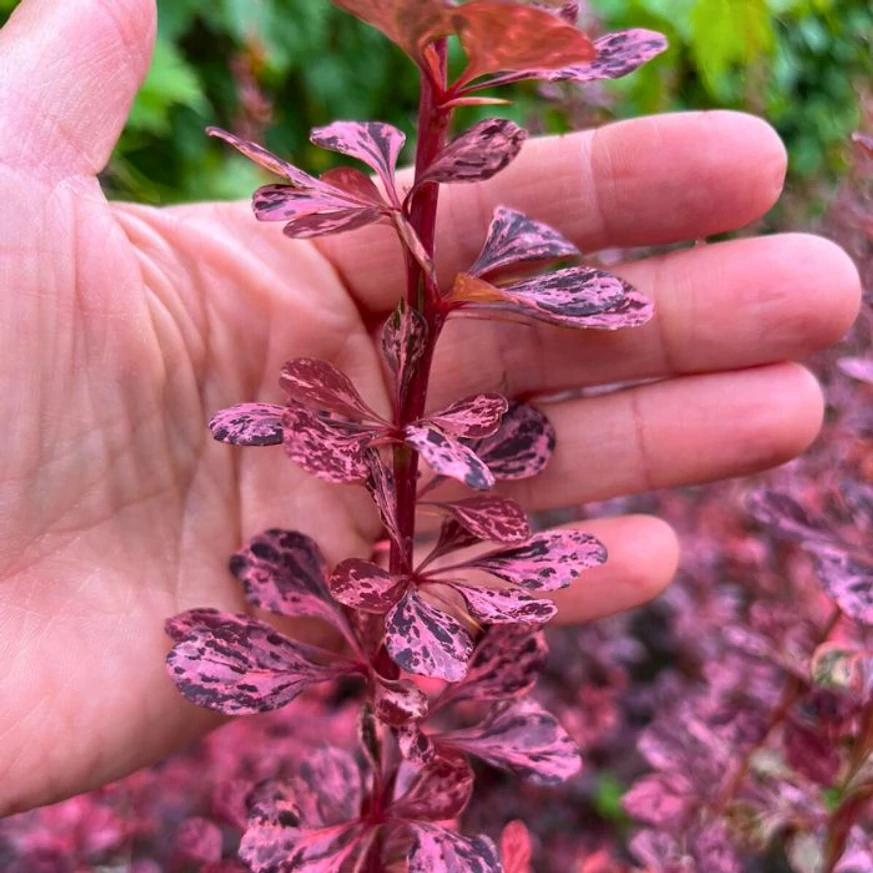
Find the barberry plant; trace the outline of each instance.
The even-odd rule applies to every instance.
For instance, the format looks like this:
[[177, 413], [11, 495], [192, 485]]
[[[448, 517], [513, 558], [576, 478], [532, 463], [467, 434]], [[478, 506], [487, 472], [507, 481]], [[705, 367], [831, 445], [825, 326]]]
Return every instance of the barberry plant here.
[[[169, 675], [189, 701], [232, 716], [279, 710], [312, 685], [352, 679], [363, 689], [357, 755], [333, 746], [287, 765], [281, 779], [261, 783], [247, 797], [248, 819], [239, 855], [254, 873], [337, 873], [394, 870], [484, 873], [503, 869], [496, 845], [486, 836], [463, 836], [449, 826], [465, 809], [474, 786], [470, 755], [538, 784], [557, 784], [580, 770], [580, 752], [555, 717], [527, 696], [546, 657], [541, 628], [557, 610], [546, 596], [608, 559], [597, 538], [578, 530], [533, 532], [521, 505], [489, 492], [499, 480], [532, 478], [545, 467], [555, 446], [555, 433], [541, 410], [490, 392], [467, 397], [439, 410], [428, 409], [428, 383], [436, 344], [449, 318], [534, 319], [570, 329], [615, 330], [643, 325], [653, 316], [651, 302], [619, 278], [595, 267], [573, 264], [580, 252], [557, 231], [506, 206], [496, 209], [478, 258], [448, 284], [438, 281], [435, 231], [440, 186], [482, 182], [503, 170], [521, 151], [527, 132], [510, 120], [493, 117], [450, 137], [454, 109], [505, 102], [479, 92], [522, 79], [583, 82], [623, 76], [666, 48], [663, 36], [641, 29], [592, 40], [576, 26], [578, 8], [573, 2], [478, 0], [460, 5], [446, 0], [335, 0], [336, 5], [377, 28], [406, 52], [421, 76], [414, 176], [396, 175], [405, 135], [387, 123], [343, 121], [312, 130], [313, 144], [361, 161], [374, 175], [346, 165], [316, 178], [255, 144], [216, 128], [209, 131], [282, 180], [253, 193], [255, 218], [281, 222], [290, 238], [313, 238], [383, 223], [393, 229], [406, 261], [406, 294], [380, 330], [391, 408], [373, 408], [346, 375], [328, 361], [300, 357], [286, 362], [279, 379], [286, 403], [245, 402], [216, 413], [209, 425], [215, 439], [236, 446], [282, 446], [289, 460], [326, 482], [367, 488], [384, 524], [384, 538], [367, 558], [354, 556], [328, 568], [315, 540], [299, 532], [272, 528], [254, 537], [229, 562], [250, 604], [281, 616], [314, 618], [334, 629], [344, 644], [334, 651], [303, 644], [253, 616], [200, 608], [176, 616], [166, 624], [174, 646], [167, 659]], [[466, 67], [450, 82], [446, 44], [456, 37], [466, 57]], [[441, 519], [439, 533], [428, 546], [415, 525], [423, 512]], [[461, 708], [467, 727], [449, 724], [444, 713]], [[462, 497], [450, 479], [477, 493]]]

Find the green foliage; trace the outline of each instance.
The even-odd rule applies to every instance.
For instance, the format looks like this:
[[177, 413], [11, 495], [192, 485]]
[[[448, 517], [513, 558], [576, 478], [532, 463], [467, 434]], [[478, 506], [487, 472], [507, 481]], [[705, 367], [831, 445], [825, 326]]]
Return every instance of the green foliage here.
[[[207, 124], [247, 128], [273, 148], [317, 172], [329, 168], [337, 158], [308, 144], [308, 128], [338, 118], [379, 118], [410, 131], [415, 119], [416, 81], [403, 55], [376, 33], [333, 7], [327, 0], [159, 0], [159, 36], [154, 62], [104, 181], [112, 195], [156, 203], [245, 195], [260, 178], [251, 167], [202, 133]], [[873, 9], [868, 0], [594, 0], [589, 4], [605, 29], [643, 26], [666, 32], [672, 44], [667, 55], [609, 89], [608, 115], [621, 117], [663, 110], [727, 107], [756, 112], [775, 124], [788, 143], [796, 178], [828, 178], [841, 170], [847, 136], [858, 125], [858, 87], [873, 82]], [[563, 132], [574, 123], [564, 104], [544, 105], [534, 86], [526, 85], [513, 92], [514, 106], [467, 111], [464, 122], [489, 114], [506, 115], [540, 130]], [[256, 83], [272, 112], [266, 119], [251, 83]], [[17, 4], [17, 0], [0, 0], [0, 22]], [[456, 46], [453, 61], [462, 62]]]

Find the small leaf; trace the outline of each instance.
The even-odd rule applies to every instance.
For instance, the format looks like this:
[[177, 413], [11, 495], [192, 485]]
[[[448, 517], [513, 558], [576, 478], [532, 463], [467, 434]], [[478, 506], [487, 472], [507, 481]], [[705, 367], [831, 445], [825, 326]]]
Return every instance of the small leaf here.
[[470, 128], [448, 143], [421, 175], [418, 185], [426, 182], [437, 183], [480, 182], [491, 178], [502, 170], [517, 157], [527, 136], [527, 132], [508, 119], [485, 119]]
[[548, 654], [545, 638], [541, 630], [523, 626], [497, 626], [488, 629], [476, 648], [469, 662], [469, 670], [464, 682], [450, 688], [449, 694], [454, 700], [470, 698], [482, 701], [495, 701], [522, 697], [532, 689], [546, 665]]
[[533, 590], [552, 591], [566, 587], [585, 570], [604, 564], [607, 558], [606, 548], [592, 535], [573, 530], [562, 530], [535, 534], [527, 543], [517, 547], [489, 553], [467, 562], [465, 566], [486, 571], [512, 584]]
[[220, 411], [213, 416], [209, 423], [209, 428], [215, 440], [222, 442], [242, 446], [267, 446], [281, 444], [283, 440], [281, 418], [285, 407], [274, 404], [262, 403], [243, 403]]
[[329, 187], [314, 177], [306, 173], [288, 162], [283, 160], [256, 143], [242, 139], [217, 127], [209, 127], [206, 132], [210, 135], [221, 139], [235, 148], [252, 161], [269, 172], [287, 179], [293, 185], [299, 188], [327, 193]]
[[587, 36], [578, 28], [542, 9], [508, 4], [497, 0], [475, 0], [454, 11], [452, 22], [470, 62], [459, 80], [466, 83], [486, 74], [511, 71], [523, 71], [560, 68], [595, 60], [597, 51]]
[[401, 131], [389, 124], [377, 122], [338, 121], [326, 126], [313, 129], [310, 138], [313, 143], [325, 149], [356, 158], [366, 164], [377, 173], [387, 188], [393, 189], [395, 185], [394, 176], [396, 165], [406, 137]]
[[497, 479], [508, 480], [520, 480], [538, 475], [547, 465], [555, 449], [556, 437], [554, 429], [544, 414], [536, 408], [524, 403], [512, 402], [502, 420], [500, 428], [494, 435], [472, 445], [473, 450], [486, 464]]
[[283, 413], [284, 448], [290, 459], [311, 474], [328, 482], [350, 484], [364, 482], [370, 473], [366, 458], [365, 450], [374, 436], [372, 432], [353, 429], [314, 411], [300, 403], [291, 401]]
[[671, 833], [679, 831], [686, 825], [689, 814], [693, 811], [696, 794], [693, 786], [683, 773], [672, 771], [667, 771], [646, 776], [636, 781], [621, 800], [626, 813], [634, 819]]
[[873, 658], [869, 657], [862, 651], [837, 642], [825, 642], [816, 648], [810, 662], [810, 674], [813, 682], [824, 687], [850, 693], [865, 704], [873, 691]]
[[552, 619], [557, 612], [557, 607], [552, 601], [537, 599], [514, 589], [485, 588], [457, 583], [451, 583], [451, 587], [460, 593], [464, 599], [471, 614], [485, 624], [543, 624]]
[[353, 821], [359, 816], [363, 797], [363, 788], [360, 767], [354, 756], [344, 749], [332, 746], [324, 746], [311, 749], [296, 764], [289, 781], [292, 796], [304, 822], [310, 826], [331, 826]]
[[457, 817], [464, 811], [472, 793], [474, 779], [473, 772], [467, 762], [461, 755], [449, 758], [438, 757], [424, 765], [415, 775], [403, 795], [395, 801], [390, 810], [393, 817], [423, 821], [443, 821]]
[[400, 726], [405, 725], [412, 721], [420, 721], [426, 718], [428, 710], [428, 698], [414, 683], [408, 680], [389, 680], [379, 677], [375, 683], [374, 704], [376, 714], [381, 721], [394, 726]]
[[415, 823], [412, 828], [415, 838], [409, 861], [408, 873], [484, 873], [504, 873], [495, 845], [487, 836], [479, 835], [469, 838], [436, 826]]
[[531, 532], [526, 514], [518, 503], [510, 499], [489, 495], [479, 495], [450, 503], [440, 503], [435, 505], [447, 512], [479, 540], [489, 540], [505, 543], [518, 543], [530, 538]]
[[331, 593], [336, 600], [354, 609], [380, 614], [387, 612], [397, 601], [403, 592], [404, 586], [403, 580], [392, 575], [377, 565], [367, 561], [353, 558], [341, 562], [334, 570], [329, 582]]
[[286, 391], [289, 398], [317, 410], [328, 411], [352, 420], [371, 420], [380, 422], [381, 418], [365, 403], [349, 378], [334, 365], [326, 361], [310, 358], [298, 358], [287, 362], [283, 367], [279, 385]]
[[494, 476], [482, 460], [475, 455], [468, 447], [448, 436], [432, 425], [425, 426], [407, 425], [405, 431], [405, 442], [420, 453], [424, 459], [436, 473], [458, 480], [472, 488], [482, 490], [492, 487], [495, 482]]
[[252, 206], [256, 218], [260, 221], [268, 222], [277, 221], [303, 221], [310, 217], [355, 215], [362, 212], [374, 212], [378, 216], [383, 209], [379, 206], [374, 206], [369, 197], [363, 201], [358, 193], [332, 186], [325, 180], [318, 183], [322, 186], [317, 190], [282, 184], [269, 184], [257, 188], [253, 195]]
[[501, 206], [496, 209], [480, 254], [468, 273], [474, 276], [480, 276], [499, 269], [525, 263], [550, 261], [579, 256], [579, 250], [554, 229], [534, 220], [515, 210]]
[[584, 329], [613, 331], [641, 327], [650, 321], [654, 314], [654, 307], [651, 301], [639, 292], [629, 289], [624, 298], [617, 303], [600, 312], [580, 318], [575, 326]]
[[838, 366], [841, 371], [852, 378], [873, 385], [873, 358], [843, 358], [838, 361]]
[[515, 820], [508, 823], [503, 829], [501, 836], [501, 849], [502, 861], [505, 873], [533, 873], [531, 866], [532, 844], [529, 831], [523, 821]]
[[863, 625], [873, 626], [873, 561], [865, 557], [850, 554], [841, 549], [817, 548], [816, 553], [818, 573], [826, 592], [849, 618]]
[[492, 435], [498, 428], [503, 416], [508, 408], [508, 401], [502, 395], [495, 393], [484, 393], [467, 397], [442, 410], [427, 415], [422, 425], [432, 424], [450, 436], [469, 439], [478, 439]]
[[813, 782], [825, 788], [833, 785], [839, 772], [841, 761], [839, 750], [833, 746], [833, 738], [825, 733], [812, 730], [794, 720], [789, 720], [783, 728], [783, 745], [786, 761], [791, 768]]
[[427, 322], [417, 310], [408, 306], [402, 299], [398, 306], [384, 324], [381, 333], [381, 345], [384, 357], [398, 384], [400, 397], [404, 397], [412, 376], [420, 363], [425, 350], [428, 332]]
[[378, 510], [384, 526], [390, 537], [393, 541], [402, 547], [402, 540], [397, 517], [396, 494], [393, 471], [389, 465], [384, 461], [376, 450], [371, 449], [366, 454], [366, 461], [369, 472], [365, 484]]
[[436, 748], [427, 734], [425, 734], [417, 724], [407, 724], [396, 730], [398, 746], [404, 759], [417, 766], [422, 766], [434, 760], [437, 753]]
[[390, 612], [386, 620], [385, 645], [394, 662], [402, 669], [410, 673], [443, 679], [450, 682], [459, 681], [467, 673], [467, 660], [473, 648], [472, 640], [466, 630], [456, 619], [426, 602], [415, 590], [410, 590]]
[[382, 195], [370, 177], [358, 169], [345, 166], [338, 166], [327, 171], [320, 176], [321, 181], [348, 194], [356, 200], [366, 203], [371, 203], [381, 207], [385, 205]]
[[234, 622], [238, 620], [236, 614], [226, 612], [211, 608], [196, 608], [182, 613], [166, 620], [164, 627], [165, 633], [175, 642], [180, 642], [194, 632], [206, 632], [229, 622]]
[[836, 540], [836, 536], [824, 519], [815, 513], [810, 511], [789, 494], [767, 488], [758, 488], [747, 496], [745, 504], [750, 513], [762, 524], [772, 529], [774, 533], [793, 541], [810, 544], [831, 544]]
[[308, 686], [334, 678], [345, 671], [341, 668], [319, 665], [311, 660], [312, 649], [289, 639], [265, 623], [240, 615], [234, 615], [230, 620], [209, 628], [200, 627], [176, 644], [167, 657], [167, 670], [182, 694], [193, 703], [229, 715], [250, 714], [274, 710], [286, 705]]
[[578, 748], [554, 717], [533, 701], [525, 700], [515, 702], [493, 713], [479, 725], [473, 728], [442, 735], [438, 738], [438, 746], [449, 745], [453, 748], [479, 757], [495, 766], [512, 771], [517, 775], [537, 784], [554, 785], [565, 781], [578, 773], [582, 767]]
[[330, 597], [326, 582], [327, 568], [319, 547], [310, 537], [298, 532], [279, 529], [270, 529], [253, 538], [246, 547], [233, 555], [230, 561], [230, 570], [244, 586], [247, 602], [277, 614], [292, 616], [304, 615], [323, 619], [345, 632], [347, 628], [345, 620]]
[[355, 230], [381, 220], [383, 216], [380, 210], [368, 207], [360, 208], [339, 209], [326, 212], [321, 212], [304, 215], [292, 219], [283, 227], [283, 233], [290, 238], [307, 239]]

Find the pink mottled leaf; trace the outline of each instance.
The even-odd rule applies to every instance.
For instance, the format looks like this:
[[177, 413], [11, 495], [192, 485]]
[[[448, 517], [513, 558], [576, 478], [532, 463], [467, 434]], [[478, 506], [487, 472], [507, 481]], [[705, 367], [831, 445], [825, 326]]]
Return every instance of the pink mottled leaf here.
[[585, 329], [613, 331], [640, 327], [648, 323], [654, 315], [654, 306], [650, 300], [640, 293], [632, 289], [628, 289], [624, 299], [600, 312], [580, 318], [576, 327]]
[[304, 822], [310, 826], [330, 826], [352, 821], [359, 816], [363, 798], [363, 790], [360, 768], [354, 756], [344, 749], [331, 746], [325, 746], [311, 750], [297, 762], [294, 772], [288, 782], [291, 794]]
[[468, 271], [469, 275], [480, 276], [499, 269], [524, 263], [548, 261], [579, 256], [579, 250], [554, 229], [510, 208], [501, 206], [496, 209], [483, 247], [476, 261]]
[[327, 585], [327, 568], [319, 547], [310, 537], [298, 532], [279, 529], [270, 529], [254, 537], [245, 548], [233, 555], [230, 561], [230, 570], [244, 586], [247, 602], [278, 614], [293, 616], [303, 615], [322, 619], [343, 630], [347, 630], [346, 621], [331, 598]]
[[646, 776], [636, 782], [623, 797], [622, 802], [624, 809], [631, 817], [652, 826], [671, 832], [680, 831], [693, 809], [696, 798], [696, 793], [692, 784], [684, 774], [673, 770]]
[[461, 814], [469, 801], [473, 788], [474, 776], [469, 764], [463, 756], [437, 757], [425, 764], [415, 775], [406, 791], [392, 804], [391, 811], [393, 817], [421, 821], [442, 821], [454, 818]]
[[462, 482], [472, 488], [482, 490], [492, 487], [495, 482], [494, 476], [482, 460], [469, 448], [431, 425], [425, 426], [407, 425], [405, 432], [405, 442], [420, 453], [424, 459], [436, 473]]
[[838, 360], [838, 366], [841, 371], [847, 375], [857, 380], [873, 385], [873, 358], [849, 358]]
[[508, 823], [503, 829], [501, 836], [501, 853], [504, 873], [533, 873], [531, 865], [532, 845], [530, 833], [523, 821], [515, 820]]
[[292, 401], [287, 406], [282, 419], [285, 451], [292, 461], [314, 476], [333, 483], [359, 483], [366, 480], [370, 472], [366, 458], [366, 448], [374, 433], [349, 426], [314, 411], [300, 403]]
[[410, 673], [438, 678], [451, 682], [457, 682], [466, 675], [468, 658], [473, 648], [471, 637], [458, 620], [428, 603], [414, 590], [410, 590], [387, 616], [385, 638], [385, 645], [394, 662], [402, 669]]
[[578, 83], [586, 83], [599, 80], [621, 78], [632, 73], [667, 49], [668, 45], [666, 38], [660, 33], [643, 29], [612, 32], [594, 41], [594, 45], [597, 57], [589, 63], [574, 64], [559, 70], [541, 71], [535, 77], [552, 81], [572, 81]]
[[256, 219], [266, 222], [277, 221], [287, 222], [283, 232], [290, 237], [309, 238], [356, 229], [381, 219], [384, 214], [384, 207], [370, 201], [362, 202], [360, 192], [352, 193], [347, 187], [343, 189], [331, 187], [328, 193], [315, 193], [286, 185], [271, 184], [257, 189], [253, 195], [252, 206]]
[[377, 565], [367, 561], [353, 558], [341, 562], [334, 570], [330, 578], [329, 583], [331, 593], [336, 600], [351, 608], [381, 614], [387, 612], [397, 601], [404, 591], [404, 581], [392, 575]]
[[419, 184], [426, 182], [438, 183], [479, 182], [491, 178], [502, 170], [517, 157], [527, 136], [527, 132], [508, 119], [486, 119], [475, 124], [446, 145], [420, 177]]
[[344, 166], [329, 169], [319, 177], [321, 181], [344, 192], [362, 203], [370, 203], [383, 207], [385, 203], [381, 193], [369, 176], [356, 168]]
[[543, 624], [552, 619], [557, 612], [557, 607], [552, 601], [537, 599], [515, 589], [485, 588], [457, 583], [450, 584], [463, 597], [471, 614], [480, 621], [486, 624]]
[[481, 538], [470, 532], [452, 517], [444, 521], [441, 527], [439, 539], [425, 559], [419, 565], [416, 571], [423, 573], [428, 566], [440, 557], [481, 542]]
[[301, 239], [308, 239], [355, 230], [381, 220], [383, 214], [377, 208], [359, 208], [339, 209], [328, 212], [319, 212], [290, 219], [283, 228], [283, 233], [290, 238]]
[[749, 494], [746, 499], [746, 507], [758, 521], [772, 529], [774, 533], [795, 541], [812, 545], [831, 544], [835, 539], [835, 534], [825, 520], [815, 513], [810, 511], [791, 495], [787, 493], [766, 488], [759, 488]]
[[512, 771], [519, 776], [535, 783], [547, 785], [559, 784], [577, 774], [581, 768], [579, 749], [554, 717], [531, 700], [521, 700], [495, 711], [476, 727], [441, 735], [438, 740], [440, 747], [447, 746], [483, 759], [495, 766]]
[[582, 571], [604, 564], [607, 558], [606, 548], [594, 536], [575, 530], [561, 530], [536, 534], [526, 543], [513, 548], [492, 552], [469, 561], [466, 566], [486, 571], [510, 583], [533, 590], [552, 591], [569, 586]]
[[399, 748], [404, 759], [417, 766], [422, 766], [433, 761], [437, 753], [436, 747], [430, 739], [417, 724], [407, 724], [396, 730], [396, 735]]
[[530, 538], [531, 532], [527, 517], [521, 506], [512, 500], [491, 495], [479, 495], [450, 503], [435, 504], [441, 509], [447, 512], [479, 540], [491, 540], [503, 543], [518, 543]]
[[325, 149], [356, 158], [366, 164], [377, 173], [388, 188], [394, 188], [394, 172], [401, 151], [405, 142], [405, 136], [401, 131], [389, 124], [377, 122], [338, 121], [323, 127], [313, 129], [310, 138], [313, 143]]
[[212, 608], [196, 608], [179, 614], [166, 620], [164, 627], [165, 632], [175, 643], [183, 640], [195, 631], [204, 632], [228, 623], [239, 622], [239, 618], [236, 614], [222, 611]]
[[228, 715], [250, 714], [274, 710], [286, 705], [308, 686], [331, 679], [345, 672], [343, 668], [320, 665], [312, 660], [312, 653], [317, 651], [289, 639], [265, 623], [238, 614], [232, 620], [210, 627], [195, 627], [189, 635], [175, 645], [167, 657], [167, 671], [180, 691], [191, 702]]
[[442, 410], [427, 415], [422, 425], [433, 424], [445, 433], [455, 437], [470, 439], [478, 439], [492, 435], [498, 428], [502, 419], [508, 408], [508, 401], [502, 395], [495, 393], [484, 393], [467, 397]]
[[214, 438], [221, 442], [242, 446], [265, 446], [281, 444], [283, 440], [283, 434], [281, 420], [284, 407], [275, 404], [261, 403], [243, 403], [220, 411], [213, 416], [209, 423], [209, 428]]
[[555, 449], [556, 435], [553, 427], [544, 414], [536, 408], [524, 403], [512, 402], [495, 434], [471, 446], [475, 452], [486, 464], [498, 480], [519, 480], [536, 476], [546, 467]]
[[411, 827], [415, 838], [409, 861], [408, 873], [484, 873], [504, 873], [495, 844], [488, 837], [481, 835], [467, 837], [434, 825], [415, 824]]
[[511, 625], [490, 627], [477, 646], [470, 660], [468, 674], [463, 682], [450, 688], [447, 694], [455, 700], [470, 698], [482, 701], [496, 701], [522, 697], [532, 689], [546, 665], [548, 653], [545, 637], [541, 630], [528, 627]]
[[374, 704], [376, 714], [381, 721], [394, 726], [406, 725], [411, 721], [419, 721], [427, 717], [428, 707], [428, 700], [426, 695], [412, 682], [408, 680], [389, 680], [379, 677], [375, 683]]
[[402, 299], [398, 306], [384, 324], [381, 333], [381, 344], [384, 357], [398, 384], [400, 396], [404, 396], [410, 380], [420, 362], [426, 346], [428, 327], [424, 317], [416, 310], [408, 306]]
[[289, 361], [284, 365], [280, 379], [280, 385], [286, 392], [289, 398], [317, 410], [327, 411], [354, 421], [360, 419], [381, 422], [381, 418], [365, 403], [349, 378], [335, 366], [327, 361], [311, 358], [298, 358]]
[[826, 592], [848, 617], [861, 624], [873, 627], [873, 560], [865, 556], [851, 554], [840, 549], [817, 548], [816, 553], [818, 573]]
[[368, 468], [368, 474], [365, 484], [369, 493], [375, 504], [386, 530], [393, 541], [402, 545], [402, 540], [397, 517], [396, 494], [393, 471], [388, 463], [383, 460], [375, 449], [367, 451], [366, 460]]
[[222, 853], [222, 834], [220, 828], [212, 822], [203, 818], [193, 817], [185, 820], [179, 828], [176, 835], [175, 846], [176, 851], [185, 861], [204, 864], [218, 863], [221, 859]]

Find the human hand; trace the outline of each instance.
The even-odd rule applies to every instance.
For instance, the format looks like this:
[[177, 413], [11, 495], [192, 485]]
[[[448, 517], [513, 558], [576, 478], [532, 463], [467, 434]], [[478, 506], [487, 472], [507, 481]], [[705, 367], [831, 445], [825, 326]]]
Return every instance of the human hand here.
[[[239, 451], [212, 441], [204, 425], [214, 411], [240, 401], [281, 399], [276, 376], [287, 357], [312, 356], [334, 361], [374, 404], [387, 399], [372, 329], [393, 307], [402, 290], [401, 254], [389, 230], [366, 230], [317, 244], [287, 240], [275, 226], [256, 225], [246, 204], [206, 204], [161, 210], [106, 202], [96, 178], [112, 149], [148, 60], [154, 27], [154, 0], [27, 0], [0, 34], [0, 229], [0, 415], [12, 432], [0, 460], [0, 696], [0, 815], [79, 792], [155, 760], [215, 723], [211, 715], [186, 703], [165, 675], [163, 619], [190, 607], [210, 605], [235, 611], [246, 608], [225, 563], [245, 538], [273, 525], [314, 535], [330, 561], [368, 553], [380, 526], [362, 489], [325, 485], [284, 462], [279, 448]], [[656, 300], [656, 318], [646, 328], [614, 334], [589, 334], [492, 322], [449, 323], [438, 351], [431, 401], [434, 407], [474, 391], [495, 390], [524, 397], [627, 380], [658, 380], [616, 394], [547, 404], [559, 447], [545, 475], [507, 490], [532, 511], [750, 472], [786, 460], [809, 445], [820, 425], [823, 401], [813, 377], [792, 361], [836, 340], [855, 317], [859, 279], [845, 253], [810, 235], [786, 235], [698, 247], [621, 267], [620, 274]], [[718, 112], [642, 119], [564, 138], [534, 141], [507, 171], [488, 183], [444, 192], [439, 247], [446, 277], [474, 258], [494, 206], [503, 202], [554, 225], [586, 250], [698, 239], [743, 226], [768, 210], [782, 189], [785, 151], [768, 126], [747, 116]], [[677, 566], [676, 536], [658, 519], [637, 516], [597, 521], [586, 526], [609, 547], [610, 560], [562, 598], [562, 620], [583, 621], [638, 605], [663, 590]]]

